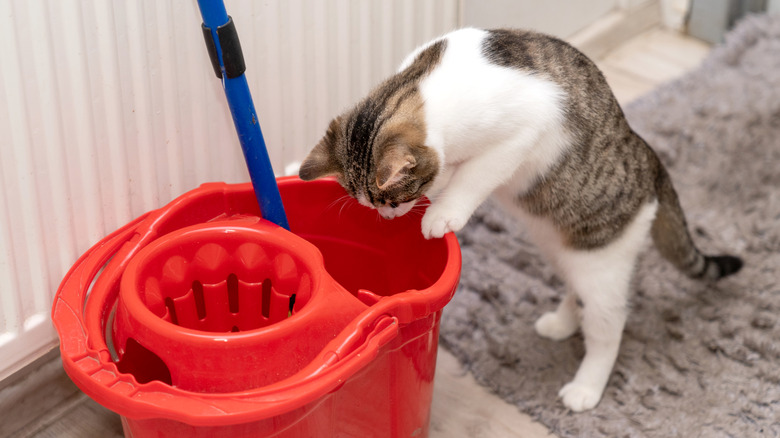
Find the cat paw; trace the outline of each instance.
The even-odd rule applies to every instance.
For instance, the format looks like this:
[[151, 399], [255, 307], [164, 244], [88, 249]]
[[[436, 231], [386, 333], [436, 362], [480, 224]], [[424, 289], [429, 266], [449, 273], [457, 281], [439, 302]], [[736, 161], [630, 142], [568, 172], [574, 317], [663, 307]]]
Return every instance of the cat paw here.
[[430, 207], [422, 219], [422, 233], [426, 239], [439, 238], [450, 232], [456, 232], [462, 229], [468, 220], [468, 218], [463, 218], [443, 213], [440, 213]]
[[559, 341], [566, 339], [573, 335], [579, 329], [578, 325], [575, 321], [563, 317], [559, 314], [555, 312], [548, 312], [543, 315], [535, 322], [534, 327], [537, 333], [541, 336], [552, 340]]
[[585, 384], [578, 383], [573, 381], [565, 385], [559, 392], [559, 397], [561, 397], [564, 405], [569, 409], [575, 412], [580, 412], [594, 408], [601, 399], [602, 391]]

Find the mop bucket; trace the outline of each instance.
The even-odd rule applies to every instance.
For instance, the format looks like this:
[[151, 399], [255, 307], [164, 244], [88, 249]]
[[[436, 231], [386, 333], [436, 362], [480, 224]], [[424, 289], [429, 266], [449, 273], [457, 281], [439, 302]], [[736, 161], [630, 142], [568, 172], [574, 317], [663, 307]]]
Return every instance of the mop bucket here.
[[54, 300], [53, 321], [60, 336], [63, 365], [70, 378], [90, 397], [121, 416], [126, 437], [427, 437], [441, 310], [454, 294], [460, 271], [460, 251], [452, 233], [441, 239], [425, 240], [420, 233], [420, 215], [408, 214], [390, 221], [380, 220], [375, 211], [358, 205], [333, 179], [305, 183], [296, 178], [279, 178], [278, 184], [291, 232], [261, 218], [251, 184], [205, 184], [160, 209], [141, 216], [96, 244], [76, 262], [64, 279]]

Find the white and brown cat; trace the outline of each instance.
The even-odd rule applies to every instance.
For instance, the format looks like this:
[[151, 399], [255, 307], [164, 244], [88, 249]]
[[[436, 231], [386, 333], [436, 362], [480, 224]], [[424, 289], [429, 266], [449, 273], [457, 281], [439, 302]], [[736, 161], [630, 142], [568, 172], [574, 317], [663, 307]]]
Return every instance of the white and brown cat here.
[[534, 326], [539, 335], [560, 341], [582, 329], [587, 352], [574, 378], [559, 391], [564, 404], [574, 412], [593, 408], [600, 400], [615, 362], [626, 318], [630, 282], [637, 257], [649, 233], [661, 254], [688, 276], [712, 281], [737, 272], [743, 264], [737, 256], [703, 256], [693, 243], [670, 178], [653, 150], [631, 129], [601, 72], [587, 57], [563, 41], [529, 31], [461, 29], [430, 42], [409, 55], [398, 72], [375, 88], [367, 97], [331, 122], [326, 134], [302, 164], [299, 173], [304, 181], [334, 175], [349, 194], [362, 204], [375, 209], [387, 220], [405, 214], [425, 195], [431, 200], [421, 222], [425, 238], [438, 238], [461, 229], [478, 206], [491, 194], [527, 227], [529, 235], [565, 283], [567, 292], [556, 310], [542, 315]]

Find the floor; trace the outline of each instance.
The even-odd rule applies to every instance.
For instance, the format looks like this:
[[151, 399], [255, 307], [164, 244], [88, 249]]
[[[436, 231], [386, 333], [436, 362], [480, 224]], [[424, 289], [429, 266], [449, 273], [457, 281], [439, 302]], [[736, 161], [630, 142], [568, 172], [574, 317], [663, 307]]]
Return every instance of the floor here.
[[[472, 376], [464, 371], [455, 358], [444, 349], [440, 349], [436, 376], [430, 438], [532, 438], [553, 437], [546, 428], [478, 385]], [[675, 78], [696, 67], [711, 49], [708, 43], [661, 28], [648, 31], [628, 41], [596, 62], [605, 75], [620, 103], [624, 104], [648, 92], [661, 83]]]
[[[52, 352], [27, 368], [23, 375], [15, 375], [0, 384], [0, 438], [10, 437], [19, 438], [110, 438], [123, 436], [118, 416], [103, 408], [78, 390], [63, 372], [56, 352]], [[446, 350], [440, 349], [436, 375], [430, 434], [430, 438], [538, 438], [551, 436], [545, 428], [478, 385], [473, 379]], [[710, 48], [706, 44], [670, 31], [655, 29], [629, 40], [598, 61], [620, 102], [625, 103], [647, 92], [657, 85], [680, 75], [699, 64]]]
[[658, 28], [648, 31], [626, 42], [597, 62], [621, 104], [625, 104], [651, 90], [662, 83], [673, 79], [698, 66], [712, 48], [709, 44], [695, 38], [686, 36], [673, 31]]

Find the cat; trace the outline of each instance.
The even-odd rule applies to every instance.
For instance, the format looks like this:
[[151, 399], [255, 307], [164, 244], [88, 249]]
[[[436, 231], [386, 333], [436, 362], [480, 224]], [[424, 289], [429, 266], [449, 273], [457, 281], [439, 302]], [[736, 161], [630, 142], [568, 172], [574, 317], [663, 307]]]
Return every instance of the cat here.
[[687, 276], [713, 281], [741, 270], [742, 260], [731, 255], [705, 256], [694, 245], [670, 177], [652, 149], [631, 128], [603, 75], [589, 58], [562, 40], [532, 31], [502, 29], [490, 30], [467, 28], [451, 32], [415, 50], [403, 62], [398, 72], [380, 84], [355, 106], [332, 120], [325, 134], [302, 163], [298, 174], [304, 181], [333, 175], [350, 195], [388, 220], [406, 214], [425, 196], [431, 201], [420, 222], [425, 238], [437, 238], [463, 228], [476, 208], [491, 195], [526, 227], [530, 238], [566, 285], [566, 292], [556, 310], [543, 314], [533, 326], [540, 336], [563, 341], [581, 329], [587, 352], [573, 380], [562, 387], [558, 395], [567, 409], [577, 412], [594, 408], [601, 398], [616, 359], [627, 314], [630, 283], [636, 260], [648, 233], [662, 255]]

